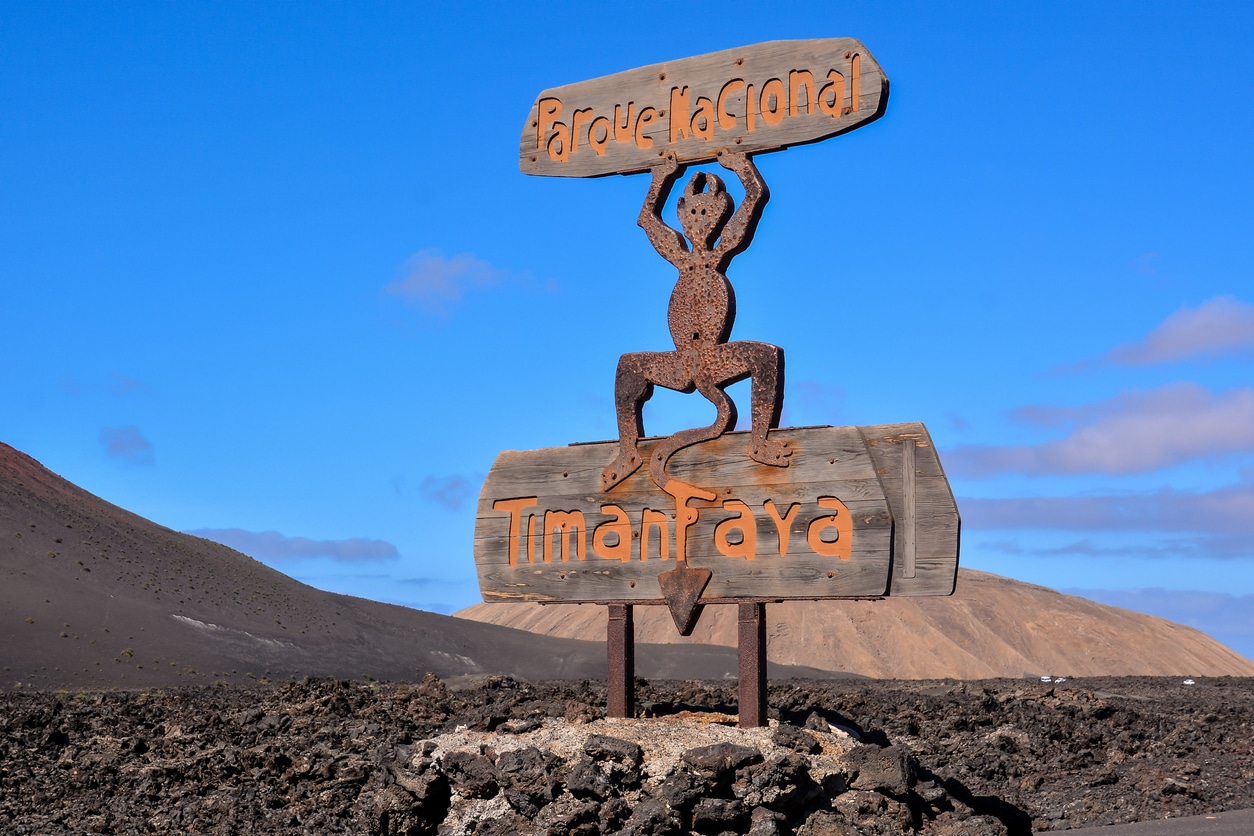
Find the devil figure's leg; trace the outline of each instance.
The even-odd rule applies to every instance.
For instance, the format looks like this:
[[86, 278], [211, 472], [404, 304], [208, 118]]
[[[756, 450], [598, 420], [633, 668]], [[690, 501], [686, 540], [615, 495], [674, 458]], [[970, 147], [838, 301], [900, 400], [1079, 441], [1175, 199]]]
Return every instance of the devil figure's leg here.
[[751, 438], [748, 455], [754, 460], [771, 466], [786, 467], [792, 452], [787, 443], [768, 439], [769, 430], [778, 426], [783, 402], [784, 370], [784, 355], [781, 347], [751, 340], [722, 344], [715, 349], [716, 357], [710, 364], [709, 372], [715, 374], [722, 384], [738, 381], [748, 376], [751, 380]]
[[784, 389], [784, 356], [782, 348], [771, 344], [756, 342], [744, 342], [752, 359], [750, 363], [754, 370], [751, 381], [752, 418], [750, 456], [756, 461], [773, 466], [786, 467], [792, 452], [787, 443], [771, 440], [767, 436], [769, 430], [778, 427], [782, 409]]
[[644, 433], [642, 412], [644, 403], [651, 397], [654, 384], [681, 391], [691, 391], [693, 385], [676, 352], [637, 352], [620, 356], [615, 383], [615, 398], [619, 437], [619, 451], [614, 461], [602, 470], [602, 489], [608, 491], [627, 478], [641, 466], [642, 460], [637, 449], [637, 442]]
[[692, 428], [675, 433], [654, 447], [650, 463], [650, 474], [655, 484], [666, 490], [667, 483], [671, 478], [665, 469], [668, 461], [678, 451], [689, 446], [717, 438], [734, 425], [736, 413], [735, 405], [720, 387], [705, 381], [697, 381], [696, 387], [716, 408], [716, 417], [713, 423], [706, 427]]

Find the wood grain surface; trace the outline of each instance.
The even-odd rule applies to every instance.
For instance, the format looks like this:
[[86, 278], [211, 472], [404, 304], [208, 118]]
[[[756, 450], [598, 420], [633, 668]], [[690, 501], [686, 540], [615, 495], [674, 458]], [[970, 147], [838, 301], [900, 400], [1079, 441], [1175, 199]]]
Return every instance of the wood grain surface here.
[[547, 89], [538, 95], [525, 121], [520, 140], [520, 167], [523, 173], [548, 176], [589, 177], [645, 171], [667, 152], [674, 152], [682, 164], [714, 160], [717, 151], [724, 148], [753, 154], [775, 151], [840, 135], [880, 118], [888, 102], [888, 77], [862, 43], [851, 37], [767, 42], [639, 68], [583, 82]]
[[[770, 437], [788, 441], [794, 450], [789, 468], [775, 468], [755, 463], [747, 456], [748, 433], [734, 433], [679, 451], [668, 466], [672, 477], [716, 493], [715, 501], [691, 500], [698, 518], [686, 532], [686, 556], [691, 566], [710, 569], [714, 575], [702, 599], [809, 599], [875, 597], [887, 594], [951, 594], [957, 565], [957, 511], [926, 430], [920, 423], [879, 427], [825, 427], [773, 430]], [[530, 451], [501, 452], [485, 483], [478, 504], [474, 552], [484, 601], [657, 602], [661, 597], [656, 575], [676, 567], [676, 504], [641, 469], [607, 493], [601, 490], [600, 470], [615, 457], [615, 441]], [[903, 514], [902, 483], [901, 438], [915, 441], [915, 577], [903, 578], [894, 558], [894, 516]], [[644, 458], [660, 439], [645, 439], [640, 444]]]
[[[898, 596], [928, 596], [953, 594], [957, 571], [960, 539], [960, 519], [957, 507], [934, 445], [925, 426], [921, 422], [859, 427], [886, 492], [895, 522], [894, 555], [889, 595]], [[908, 478], [904, 468], [907, 460], [913, 463], [913, 471]], [[913, 483], [913, 492], [906, 490], [907, 482]], [[913, 448], [907, 454], [902, 449], [907, 447]]]

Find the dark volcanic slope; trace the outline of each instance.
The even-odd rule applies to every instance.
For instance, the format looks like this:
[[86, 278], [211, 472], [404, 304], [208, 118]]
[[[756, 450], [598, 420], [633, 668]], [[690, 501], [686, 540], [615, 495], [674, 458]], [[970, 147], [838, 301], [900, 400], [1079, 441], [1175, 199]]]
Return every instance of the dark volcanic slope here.
[[[604, 643], [555, 638], [315, 590], [220, 544], [172, 531], [110, 504], [55, 475], [27, 456], [0, 442], [0, 687], [139, 687], [278, 679], [304, 675], [407, 680], [431, 671], [443, 677], [490, 672], [529, 678], [604, 678], [606, 668]], [[690, 647], [681, 649], [640, 647], [637, 666], [645, 677], [722, 678], [736, 674], [734, 649]], [[780, 668], [773, 675], [816, 675], [813, 669]]]

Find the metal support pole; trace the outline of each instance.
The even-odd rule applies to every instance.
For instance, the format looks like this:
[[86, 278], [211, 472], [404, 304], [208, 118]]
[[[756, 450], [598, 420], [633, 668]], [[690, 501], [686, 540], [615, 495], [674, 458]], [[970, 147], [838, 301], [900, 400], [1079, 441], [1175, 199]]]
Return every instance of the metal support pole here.
[[629, 718], [634, 716], [635, 701], [634, 684], [634, 623], [633, 604], [609, 604], [607, 631], [608, 673], [607, 716], [613, 718]]
[[767, 660], [765, 603], [755, 602], [739, 602], [738, 633], [739, 715], [739, 726], [743, 728], [762, 727], [767, 725]]

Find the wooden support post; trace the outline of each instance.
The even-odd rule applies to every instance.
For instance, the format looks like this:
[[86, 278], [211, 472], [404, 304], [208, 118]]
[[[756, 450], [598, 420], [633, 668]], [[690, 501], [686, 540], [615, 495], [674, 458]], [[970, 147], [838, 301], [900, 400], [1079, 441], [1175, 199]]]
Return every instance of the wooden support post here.
[[634, 623], [633, 604], [608, 604], [607, 640], [608, 672], [607, 716], [613, 718], [630, 718], [634, 716], [635, 701], [634, 686]]
[[767, 726], [767, 660], [765, 602], [740, 602], [738, 622], [739, 724], [742, 729]]

